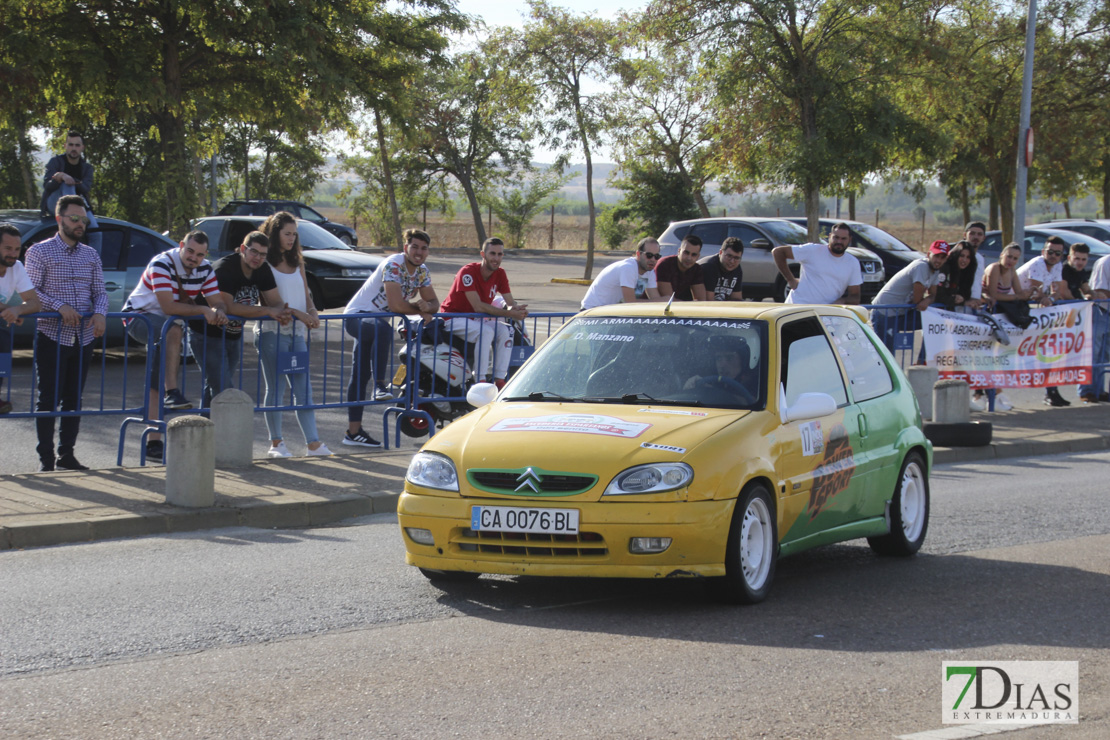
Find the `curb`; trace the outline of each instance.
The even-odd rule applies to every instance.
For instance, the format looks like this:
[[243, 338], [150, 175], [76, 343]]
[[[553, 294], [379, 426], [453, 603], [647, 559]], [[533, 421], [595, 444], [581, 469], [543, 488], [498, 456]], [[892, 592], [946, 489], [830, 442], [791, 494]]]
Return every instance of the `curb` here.
[[549, 281], [552, 283], [565, 284], [570, 284], [588, 286], [592, 284], [592, 280], [575, 278], [553, 278]]
[[168, 513], [115, 515], [74, 521], [44, 521], [0, 528], [0, 550], [11, 550], [181, 532], [242, 526], [258, 528], [287, 528], [323, 525], [355, 517], [396, 511], [399, 493], [379, 492], [365, 495], [357, 494], [329, 500], [236, 506], [222, 504], [200, 509], [174, 509]]
[[1101, 451], [1110, 449], [1110, 438], [1099, 435], [1078, 435], [1070, 439], [1035, 442], [1016, 442], [994, 443], [981, 447], [951, 448], [938, 448], [934, 450], [934, 465], [938, 464], [970, 462], [1028, 456]]

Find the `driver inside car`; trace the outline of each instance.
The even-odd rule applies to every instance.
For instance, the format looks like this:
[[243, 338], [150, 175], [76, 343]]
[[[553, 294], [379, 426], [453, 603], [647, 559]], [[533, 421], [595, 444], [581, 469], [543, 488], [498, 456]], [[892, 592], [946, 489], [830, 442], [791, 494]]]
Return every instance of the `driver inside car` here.
[[695, 375], [688, 379], [684, 385], [684, 389], [720, 389], [738, 397], [746, 403], [751, 403], [756, 395], [755, 380], [750, 370], [750, 350], [744, 339], [738, 339], [719, 341], [712, 346], [717, 375]]

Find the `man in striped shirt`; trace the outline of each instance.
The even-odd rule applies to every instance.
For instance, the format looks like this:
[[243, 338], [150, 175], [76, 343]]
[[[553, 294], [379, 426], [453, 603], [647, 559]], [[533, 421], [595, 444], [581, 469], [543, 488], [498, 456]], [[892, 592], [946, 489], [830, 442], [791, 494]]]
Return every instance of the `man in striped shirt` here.
[[[160, 340], [165, 323], [172, 322], [166, 333], [165, 350], [166, 360], [164, 404], [167, 409], [178, 410], [192, 408], [191, 404], [178, 388], [178, 376], [180, 367], [183, 318], [203, 317], [209, 325], [222, 326], [227, 324], [226, 309], [212, 265], [206, 258], [208, 250], [208, 236], [199, 230], [187, 234], [178, 249], [172, 249], [155, 256], [145, 269], [139, 283], [125, 303], [124, 310], [142, 313], [150, 323], [137, 319], [129, 321], [128, 332], [136, 341], [147, 344], [152, 370], [150, 394], [150, 407], [153, 415], [159, 408], [158, 384]], [[214, 359], [217, 376], [219, 372], [220, 351], [205, 351], [205, 332], [198, 327], [189, 331], [190, 344], [194, 357]], [[157, 460], [163, 459], [164, 449], [160, 434], [156, 432], [148, 436], [146, 455]], [[211, 374], [213, 369], [206, 365], [205, 372]]]
[[[36, 411], [55, 412], [60, 404], [62, 411], [77, 411], [92, 356], [92, 342], [104, 334], [108, 300], [100, 258], [96, 251], [81, 242], [89, 222], [83, 198], [77, 194], [58, 198], [55, 209], [59, 232], [54, 238], [33, 245], [26, 253], [26, 271], [36, 291], [44, 311], [57, 312], [61, 318], [38, 319], [35, 352], [38, 386]], [[80, 422], [80, 416], [65, 416], [60, 419], [56, 459], [54, 453], [54, 417], [43, 416], [35, 419], [41, 470], [87, 470], [73, 455]], [[94, 315], [87, 321], [82, 315], [90, 312]]]

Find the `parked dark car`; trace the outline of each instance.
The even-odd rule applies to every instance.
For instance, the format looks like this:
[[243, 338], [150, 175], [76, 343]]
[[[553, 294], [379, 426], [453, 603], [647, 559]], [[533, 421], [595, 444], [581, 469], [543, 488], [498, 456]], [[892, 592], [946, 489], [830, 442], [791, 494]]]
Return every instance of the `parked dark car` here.
[[[304, 255], [307, 280], [317, 309], [322, 310], [344, 306], [382, 261], [382, 257], [362, 253], [341, 242], [338, 238], [315, 224], [305, 220], [298, 220], [298, 232]], [[210, 238], [210, 260], [215, 260], [237, 249], [249, 232], [258, 229], [266, 218], [259, 216], [214, 216], [195, 220], [191, 227], [205, 232]]]
[[[683, 239], [693, 234], [703, 240], [702, 257], [717, 253], [724, 238], [738, 236], [745, 245], [742, 261], [744, 272], [743, 294], [746, 299], [761, 300], [770, 297], [777, 302], [785, 300], [786, 284], [774, 263], [771, 252], [774, 247], [807, 244], [809, 240], [805, 229], [784, 219], [768, 218], [721, 217], [697, 219], [671, 223], [659, 238], [660, 252], [665, 256], [676, 254]], [[861, 302], [867, 304], [877, 295], [885, 281], [883, 264], [877, 255], [864, 248], [850, 247], [848, 251], [859, 259], [864, 281], [861, 287]], [[792, 267], [797, 275], [798, 266], [794, 262]]]
[[[827, 241], [832, 226], [843, 221], [849, 227], [851, 234], [850, 246], [864, 248], [874, 252], [882, 261], [887, 280], [892, 277], [909, 264], [924, 257], [924, 254], [915, 250], [891, 234], [875, 226], [863, 222], [829, 218], [818, 219], [820, 237]], [[790, 217], [786, 219], [807, 228], [807, 219], [804, 217]]]
[[296, 201], [286, 200], [245, 200], [239, 199], [230, 201], [220, 210], [218, 215], [237, 215], [268, 216], [280, 211], [286, 211], [299, 218], [314, 224], [333, 234], [345, 244], [357, 246], [358, 242], [357, 232], [351, 227], [331, 221], [310, 206]]
[[[98, 228], [88, 230], [84, 241], [97, 249], [101, 258], [110, 312], [120, 312], [125, 301], [140, 280], [143, 270], [156, 254], [178, 247], [178, 243], [146, 227], [116, 219], [97, 216]], [[55, 218], [41, 218], [38, 210], [0, 210], [0, 222], [10, 222], [20, 230], [22, 243], [21, 260], [25, 260], [26, 251], [31, 245], [51, 238], [57, 233], [58, 227]], [[107, 327], [108, 342], [112, 344], [123, 343], [123, 329], [120, 321], [109, 321]], [[31, 338], [31, 322], [25, 322], [14, 334], [21, 345]]]

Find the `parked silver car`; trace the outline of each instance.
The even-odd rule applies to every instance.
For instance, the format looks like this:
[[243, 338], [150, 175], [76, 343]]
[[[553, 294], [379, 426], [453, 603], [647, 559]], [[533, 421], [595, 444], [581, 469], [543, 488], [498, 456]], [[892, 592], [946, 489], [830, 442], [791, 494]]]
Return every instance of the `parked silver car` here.
[[[722, 217], [696, 219], [671, 223], [658, 239], [663, 257], [676, 254], [681, 243], [687, 236], [699, 236], [703, 241], [702, 257], [716, 253], [725, 238], [735, 236], [742, 240], [745, 247], [741, 264], [743, 268], [743, 292], [746, 299], [761, 300], [770, 297], [778, 303], [785, 300], [786, 285], [773, 260], [771, 250], [777, 246], [793, 246], [810, 242], [806, 229], [786, 220], [777, 218]], [[870, 303], [880, 290], [886, 279], [882, 261], [875, 253], [861, 247], [850, 247], [848, 251], [859, 259], [864, 281], [861, 287], [861, 303]], [[792, 264], [796, 275], [799, 266]]]

